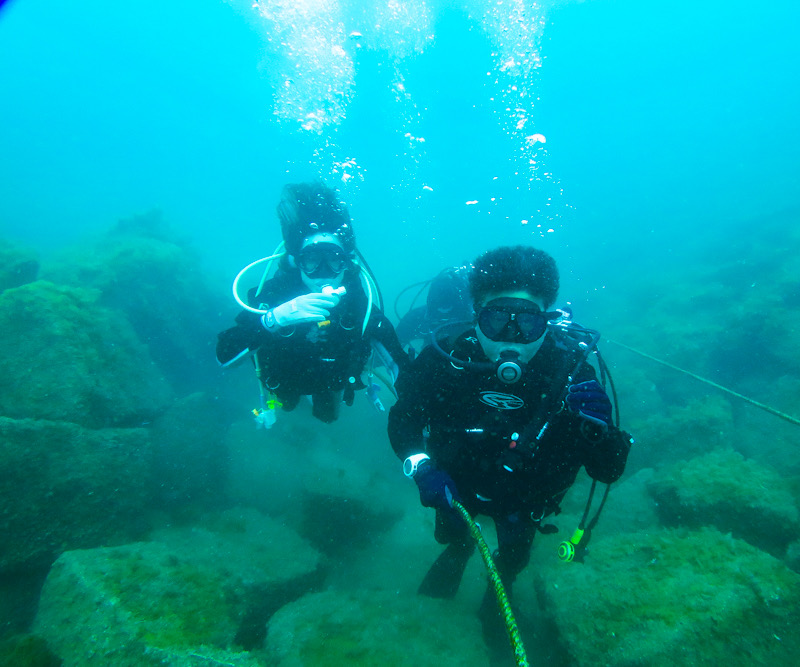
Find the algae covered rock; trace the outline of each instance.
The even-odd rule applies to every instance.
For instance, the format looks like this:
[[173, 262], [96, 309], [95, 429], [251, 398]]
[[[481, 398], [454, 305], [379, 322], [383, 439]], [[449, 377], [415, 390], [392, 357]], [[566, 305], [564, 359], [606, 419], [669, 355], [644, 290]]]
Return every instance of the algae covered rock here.
[[62, 662], [49, 648], [45, 640], [35, 635], [27, 634], [12, 636], [0, 641], [0, 667], [61, 667]]
[[302, 515], [300, 533], [319, 549], [328, 554], [337, 555], [374, 541], [377, 536], [389, 531], [402, 515], [402, 509], [395, 501], [395, 488], [382, 477], [358, 462], [335, 451], [319, 448], [306, 452], [303, 468]]
[[0, 292], [6, 289], [20, 286], [35, 281], [39, 270], [39, 262], [33, 252], [21, 248], [7, 241], [0, 239]]
[[800, 651], [800, 576], [772, 557], [746, 543], [708, 528], [697, 532], [670, 530], [633, 533], [596, 541], [585, 564], [547, 561], [538, 569], [539, 596], [552, 618], [571, 656], [571, 665], [643, 665], [664, 666], [677, 664], [747, 666], [756, 664], [795, 665]]
[[322, 564], [321, 557], [306, 541], [278, 521], [251, 508], [232, 508], [220, 512], [204, 515], [186, 526], [171, 526], [159, 528], [151, 532], [150, 539], [187, 554], [196, 562], [219, 571], [229, 585], [241, 590], [247, 586], [301, 588], [303, 580], [315, 580]]
[[96, 292], [39, 281], [0, 293], [0, 414], [11, 417], [70, 421], [92, 427], [139, 425], [164, 408], [170, 397], [170, 389], [123, 316], [98, 306]]
[[37, 420], [17, 420], [0, 416], [0, 573], [46, 567], [65, 549], [83, 548], [138, 539], [149, 528], [143, 521], [144, 510], [150, 505], [152, 488], [151, 468], [152, 450], [145, 429], [113, 429], [89, 430], [72, 423]]
[[276, 609], [313, 589], [321, 581], [321, 556], [290, 530], [254, 511], [236, 509], [208, 516], [188, 527], [162, 528], [151, 535], [152, 541], [114, 547], [65, 552], [54, 564], [44, 585], [35, 627], [66, 665], [204, 665], [209, 664], [258, 665], [254, 658], [241, 649], [259, 647], [265, 633], [266, 622]]
[[192, 391], [200, 384], [208, 384], [216, 379], [218, 372], [214, 351], [219, 320], [220, 305], [229, 301], [229, 284], [226, 280], [213, 292], [209, 289], [207, 271], [186, 241], [170, 230], [159, 211], [155, 211], [121, 220], [107, 233], [79, 251], [72, 251], [44, 273], [49, 280], [67, 285], [98, 290], [100, 303], [123, 314], [161, 371], [179, 393]]
[[236, 606], [219, 573], [192, 562], [190, 555], [175, 552], [163, 544], [150, 542], [129, 544], [119, 547], [65, 552], [54, 564], [44, 586], [34, 627], [66, 666], [99, 665], [106, 667], [145, 665], [212, 665], [207, 656], [214, 651], [223, 664], [252, 665], [247, 655], [241, 661], [234, 661], [236, 651], [228, 651], [237, 630]]
[[705, 455], [673, 465], [658, 472], [648, 487], [656, 503], [661, 522], [668, 526], [713, 526], [723, 532], [728, 532], [778, 557], [783, 557], [790, 542], [800, 537], [800, 515], [789, 484], [774, 469], [749, 459], [730, 449], [717, 449]]
[[240, 620], [236, 635], [237, 643], [247, 648], [260, 646], [263, 642], [266, 622], [279, 607], [318, 587], [322, 582], [324, 571], [320, 554], [294, 532], [277, 521], [250, 508], [234, 508], [225, 511], [206, 515], [190, 526], [162, 528], [152, 533], [151, 539], [166, 545], [175, 552], [188, 555], [194, 564], [215, 572], [223, 579], [225, 588], [236, 603]]
[[477, 618], [453, 601], [436, 600], [420, 596], [399, 596], [392, 592], [346, 591], [329, 591], [306, 596], [284, 607], [273, 616], [268, 627], [267, 646], [271, 659], [270, 663], [283, 667], [359, 665], [364, 666], [382, 665], [388, 667], [436, 665], [486, 666], [488, 659]]
[[796, 540], [788, 546], [785, 561], [788, 567], [789, 567], [800, 574], [800, 540]]
[[703, 454], [716, 447], [721, 447], [733, 437], [734, 429], [733, 417], [730, 402], [723, 397], [714, 394], [690, 399], [686, 405], [666, 407], [658, 411], [646, 413], [645, 418], [633, 419], [630, 427], [636, 438], [636, 445], [632, 450], [628, 470], [640, 467], [657, 467], [665, 462], [689, 458]]

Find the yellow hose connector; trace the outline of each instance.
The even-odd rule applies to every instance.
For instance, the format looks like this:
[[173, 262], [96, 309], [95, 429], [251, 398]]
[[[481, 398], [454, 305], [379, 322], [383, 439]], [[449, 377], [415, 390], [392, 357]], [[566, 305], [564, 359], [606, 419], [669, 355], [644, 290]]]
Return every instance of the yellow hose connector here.
[[559, 559], [565, 562], [570, 562], [574, 559], [575, 553], [575, 548], [580, 542], [584, 534], [584, 530], [578, 526], [570, 539], [561, 543], [558, 548], [558, 555]]

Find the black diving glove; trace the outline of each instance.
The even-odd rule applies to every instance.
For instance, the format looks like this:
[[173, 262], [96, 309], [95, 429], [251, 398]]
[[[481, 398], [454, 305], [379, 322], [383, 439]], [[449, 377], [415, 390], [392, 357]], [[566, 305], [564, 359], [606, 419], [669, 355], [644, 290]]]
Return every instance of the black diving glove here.
[[421, 504], [426, 507], [431, 507], [444, 510], [451, 510], [453, 500], [461, 502], [460, 496], [452, 479], [448, 473], [435, 467], [431, 463], [427, 463], [418, 469], [413, 478], [419, 489]]
[[580, 417], [606, 430], [612, 424], [612, 404], [604, 389], [597, 380], [591, 380], [568, 386], [569, 390], [566, 399], [567, 407]]

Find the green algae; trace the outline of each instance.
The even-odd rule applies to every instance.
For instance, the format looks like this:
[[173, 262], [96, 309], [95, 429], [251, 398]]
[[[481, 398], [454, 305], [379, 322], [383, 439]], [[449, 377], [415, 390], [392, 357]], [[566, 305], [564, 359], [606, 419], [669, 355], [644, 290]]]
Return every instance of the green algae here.
[[30, 571], [39, 568], [47, 568], [62, 551], [125, 542], [141, 538], [148, 527], [145, 511], [152, 499], [152, 449], [146, 429], [87, 429], [72, 423], [28, 419], [18, 420], [0, 417], [0, 496], [3, 500], [0, 515], [0, 572]]
[[720, 395], [713, 394], [689, 400], [686, 406], [676, 405], [663, 406], [657, 411], [648, 415], [646, 419], [633, 419], [630, 427], [636, 435], [637, 444], [633, 451], [634, 456], [645, 459], [651, 467], [654, 462], [687, 458], [701, 454], [729, 442], [733, 429], [732, 412], [730, 402]]
[[427, 664], [485, 665], [489, 662], [481, 639], [477, 617], [452, 602], [402, 595], [387, 591], [328, 591], [305, 596], [279, 610], [270, 621], [267, 645], [272, 664], [288, 667], [307, 665], [333, 666], [346, 664], [356, 666], [386, 665], [392, 667]]
[[0, 292], [6, 289], [17, 287], [36, 280], [39, 268], [39, 263], [34, 252], [30, 250], [22, 248], [3, 239], [0, 239]]
[[685, 525], [690, 527], [711, 526], [745, 540], [777, 557], [783, 556], [789, 543], [800, 538], [800, 517], [790, 484], [771, 467], [746, 458], [731, 449], [716, 449], [702, 456], [669, 466], [658, 472], [648, 487], [656, 502], [661, 522], [669, 526]]
[[544, 569], [540, 585], [563, 636], [567, 639], [576, 664], [628, 665], [715, 664], [722, 662], [731, 665], [765, 664], [768, 655], [773, 664], [791, 664], [800, 648], [800, 577], [778, 561], [742, 541], [708, 528], [695, 532], [674, 530], [623, 535], [594, 545], [590, 567], [557, 563]]
[[0, 642], [0, 667], [61, 667], [62, 661], [49, 648], [46, 641], [41, 637], [30, 634], [11, 637]]
[[162, 408], [170, 398], [170, 390], [153, 366], [146, 351], [123, 316], [98, 305], [99, 292], [38, 281], [0, 293], [0, 414], [12, 417], [70, 421], [92, 427], [139, 424]]
[[232, 630], [232, 620], [235, 616], [233, 603], [221, 577], [172, 555], [165, 555], [157, 560], [146, 559], [143, 554], [123, 550], [109, 554], [104, 575], [108, 593], [115, 604], [126, 611], [137, 628], [137, 638], [151, 646], [163, 648], [190, 647], [208, 644], [224, 647], [229, 641]]
[[798, 513], [793, 503], [790, 487], [773, 468], [749, 459], [731, 449], [718, 448], [701, 457], [667, 467], [658, 473], [658, 477], [668, 479], [675, 488], [681, 503], [688, 505], [711, 505], [722, 502], [739, 504], [752, 509], [782, 507], [797, 521]]
[[119, 222], [115, 229], [86, 248], [65, 255], [60, 263], [44, 272], [47, 279], [67, 285], [98, 290], [100, 305], [120, 313], [129, 323], [161, 371], [174, 387], [182, 391], [195, 391], [199, 383], [207, 385], [216, 380], [213, 365], [199, 364], [196, 360], [213, 356], [208, 343], [216, 337], [220, 307], [229, 302], [227, 277], [214, 282], [215, 290], [209, 289], [207, 272], [200, 265], [198, 258], [187, 242], [171, 233], [157, 210], [150, 213]]

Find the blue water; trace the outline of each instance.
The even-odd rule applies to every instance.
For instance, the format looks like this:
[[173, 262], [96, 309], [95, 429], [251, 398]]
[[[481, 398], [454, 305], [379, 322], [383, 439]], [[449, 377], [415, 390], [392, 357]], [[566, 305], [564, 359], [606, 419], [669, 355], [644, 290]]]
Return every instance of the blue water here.
[[[274, 211], [283, 184], [318, 178], [338, 188], [350, 207], [359, 244], [390, 302], [403, 287], [503, 243], [536, 244], [556, 256], [562, 272], [562, 299], [574, 302], [586, 323], [624, 321], [630, 336], [636, 286], [675, 274], [689, 285], [693, 271], [733, 262], [751, 247], [762, 253], [748, 266], [767, 269], [769, 248], [779, 248], [800, 217], [800, 50], [796, 48], [800, 9], [796, 2], [588, 0], [534, 3], [505, 0], [407, 0], [402, 3], [298, 0], [284, 3], [236, 0], [46, 3], [27, 0], [0, 2], [0, 237], [28, 245], [46, 259], [112, 227], [117, 220], [159, 209], [170, 225], [191, 241], [208, 276], [219, 277], [221, 294], [241, 266], [270, 253], [280, 239]], [[734, 348], [694, 370], [741, 383], [745, 393], [775, 391], [760, 397], [796, 414], [800, 409], [793, 393], [796, 362], [778, 354], [761, 377], [740, 329], [720, 342]], [[771, 439], [772, 464], [797, 474], [794, 425]], [[715, 293], [669, 315], [686, 321], [679, 335], [688, 337]], [[652, 354], [681, 348], [652, 323]], [[751, 424], [742, 452], [759, 453], [761, 426]], [[661, 385], [664, 396], [694, 392], [672, 376]], [[724, 284], [760, 285], [761, 275], [745, 270]], [[736, 304], [713, 304], [713, 312], [733, 319]], [[786, 292], [781, 304], [793, 312], [800, 301]], [[647, 420], [643, 406], [629, 404], [628, 414]], [[781, 275], [784, 289], [793, 279], [790, 260]], [[774, 389], [772, 379], [782, 375], [786, 390]], [[218, 323], [228, 327], [235, 306]]]
[[[366, 18], [343, 2], [331, 20], [340, 22], [355, 72], [343, 116], [320, 135], [274, 117], [277, 71], [307, 72], [310, 60], [279, 45], [278, 22], [257, 21], [249, 2], [141, 2], [134, 5], [87, 0], [78, 6], [9, 0], [0, 12], [0, 143], [0, 222], [9, 235], [48, 249], [126, 216], [159, 207], [173, 225], [190, 231], [207, 255], [232, 268], [268, 247], [276, 237], [272, 210], [282, 183], [318, 176], [340, 187], [354, 211], [362, 246], [384, 281], [396, 272], [423, 273], [502, 241], [539, 242], [539, 234], [522, 219], [552, 224], [538, 215], [549, 197], [553, 231], [542, 242], [560, 258], [577, 265], [600, 254], [646, 254], [649, 260], [692, 243], [698, 235], [712, 240], [737, 223], [797, 206], [800, 139], [795, 129], [800, 92], [796, 84], [800, 57], [793, 43], [800, 12], [795, 3], [594, 1], [553, 3], [528, 10], [524, 21], [544, 24], [523, 46], [541, 55], [541, 67], [526, 75], [528, 124], [521, 133], [504, 130], [505, 109], [498, 51], [507, 45], [480, 25], [489, 2], [430, 3], [426, 21], [420, 3], [403, 3], [412, 18], [396, 23], [424, 47], [417, 53], [389, 30], [369, 32]], [[521, 138], [537, 131], [547, 137], [545, 165], [531, 183]], [[344, 185], [331, 175], [325, 144], [333, 140], [337, 159], [355, 158], [363, 176]], [[391, 266], [379, 253], [389, 238], [395, 248], [418, 256], [420, 270]], [[299, 3], [298, 23], [326, 25], [311, 3]], [[390, 86], [402, 75], [410, 101], [397, 102]], [[348, 36], [352, 28], [363, 32], [358, 50]], [[410, 146], [406, 132], [426, 139]], [[542, 170], [552, 173], [552, 182], [543, 184]]]

